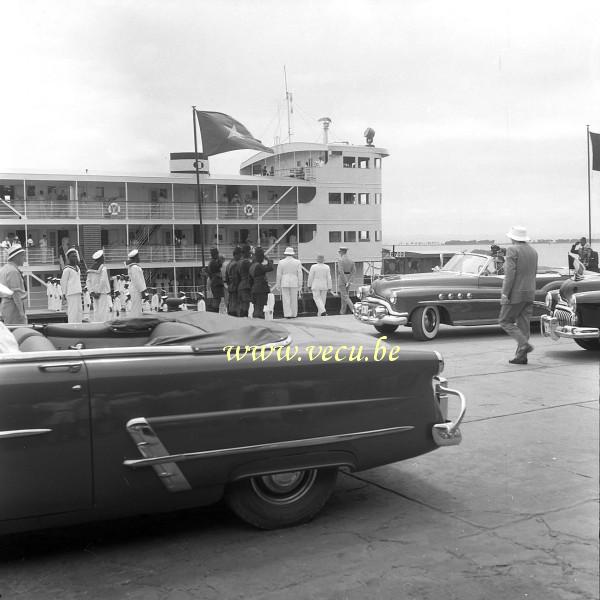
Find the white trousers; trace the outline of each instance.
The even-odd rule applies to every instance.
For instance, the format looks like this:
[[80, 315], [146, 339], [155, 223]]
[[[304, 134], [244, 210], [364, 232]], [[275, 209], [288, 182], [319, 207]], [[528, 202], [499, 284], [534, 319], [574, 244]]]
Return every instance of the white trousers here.
[[94, 298], [94, 309], [92, 315], [92, 322], [101, 323], [109, 320], [109, 314], [108, 295], [102, 292], [98, 298]]
[[298, 287], [281, 287], [283, 309], [284, 317], [296, 317], [298, 312]]
[[140, 293], [136, 291], [130, 290], [131, 306], [130, 311], [129, 309], [127, 317], [142, 317], [142, 311], [143, 303], [142, 298]]
[[68, 323], [81, 323], [83, 314], [82, 313], [82, 304], [81, 293], [66, 295], [67, 305], [67, 313]]
[[315, 303], [317, 308], [317, 313], [319, 317], [326, 312], [325, 304], [327, 295], [327, 290], [313, 289], [312, 292], [313, 299]]

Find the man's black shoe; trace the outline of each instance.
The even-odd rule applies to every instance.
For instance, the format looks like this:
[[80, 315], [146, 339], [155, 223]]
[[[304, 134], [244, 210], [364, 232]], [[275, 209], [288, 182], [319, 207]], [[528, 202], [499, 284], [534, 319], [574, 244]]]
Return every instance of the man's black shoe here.
[[527, 357], [519, 358], [520, 357], [516, 357], [514, 358], [509, 360], [508, 362], [512, 364], [528, 364], [528, 362]]

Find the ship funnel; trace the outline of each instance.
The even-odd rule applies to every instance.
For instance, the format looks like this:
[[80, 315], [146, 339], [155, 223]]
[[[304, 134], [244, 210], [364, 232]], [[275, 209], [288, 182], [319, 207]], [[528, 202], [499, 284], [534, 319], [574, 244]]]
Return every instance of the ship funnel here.
[[331, 121], [332, 120], [328, 117], [324, 117], [317, 120], [322, 123], [323, 129], [323, 142], [324, 144], [328, 144], [328, 132]]

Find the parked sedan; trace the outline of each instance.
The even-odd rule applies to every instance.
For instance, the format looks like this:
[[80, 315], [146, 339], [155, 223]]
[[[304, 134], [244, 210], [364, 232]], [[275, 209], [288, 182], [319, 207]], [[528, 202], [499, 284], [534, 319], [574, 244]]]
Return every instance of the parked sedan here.
[[[378, 338], [358, 334], [349, 341], [347, 333], [330, 324], [305, 326], [234, 318], [212, 313], [165, 313], [156, 318], [127, 319], [98, 324], [51, 324], [11, 329], [20, 350], [0, 355], [0, 533], [107, 518], [205, 505], [225, 497], [230, 507], [244, 520], [260, 528], [274, 528], [304, 522], [320, 511], [333, 490], [339, 468], [358, 471], [412, 457], [461, 441], [459, 425], [465, 411], [465, 398], [440, 376], [444, 363], [439, 353], [393, 350]], [[449, 419], [447, 407], [449, 397], [459, 400], [454, 421]]]
[[546, 304], [549, 314], [541, 317], [543, 335], [558, 341], [561, 337], [572, 339], [582, 348], [592, 351], [600, 351], [600, 277], [596, 276], [586, 277], [580, 281], [566, 280], [559, 289], [548, 293], [546, 299]]
[[[359, 288], [360, 301], [355, 304], [354, 315], [359, 321], [372, 325], [381, 333], [392, 333], [401, 325], [412, 327], [413, 336], [418, 340], [425, 341], [433, 340], [438, 334], [440, 324], [453, 325], [480, 325], [497, 324], [500, 307], [501, 290], [504, 278], [501, 263], [488, 253], [475, 251], [456, 254], [440, 269], [432, 272], [390, 276], [377, 280], [370, 286]], [[548, 291], [558, 288], [569, 275], [568, 268], [538, 267], [536, 282], [536, 302], [533, 320], [538, 320], [544, 311], [544, 300]]]

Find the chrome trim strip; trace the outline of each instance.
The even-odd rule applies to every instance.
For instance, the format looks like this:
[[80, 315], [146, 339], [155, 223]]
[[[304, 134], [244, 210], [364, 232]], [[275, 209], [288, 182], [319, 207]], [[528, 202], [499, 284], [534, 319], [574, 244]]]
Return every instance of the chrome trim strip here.
[[43, 428], [45, 429], [34, 429], [12, 430], [0, 431], [0, 439], [5, 439], [32, 436], [40, 435], [52, 432], [52, 429]]
[[462, 299], [441, 299], [427, 300], [419, 301], [418, 304], [430, 305], [443, 304], [449, 304], [460, 303], [464, 304], [465, 302], [474, 303], [472, 302], [489, 303], [496, 303], [500, 306], [500, 298], [464, 298]]
[[437, 388], [437, 396], [441, 399], [450, 395], [457, 396], [460, 401], [460, 410], [458, 418], [453, 422], [451, 421], [433, 425], [432, 430], [433, 439], [438, 446], [448, 446], [460, 444], [462, 437], [459, 426], [463, 419], [466, 413], [466, 398], [461, 392], [447, 387], [447, 382], [440, 379]]
[[[286, 450], [326, 444], [343, 442], [412, 430], [415, 426], [401, 426], [375, 430], [333, 435], [314, 438], [309, 438], [237, 447], [185, 453], [133, 460], [125, 460], [122, 465], [135, 468], [180, 462], [199, 459], [221, 457], [236, 454], [245, 454], [253, 452], [275, 450]], [[146, 419], [140, 420], [146, 423]]]
[[451, 323], [456, 326], [477, 325], [498, 325], [498, 318], [494, 319], [483, 319], [461, 320], [455, 320]]
[[[145, 418], [135, 418], [127, 422], [126, 427], [129, 434], [136, 445], [140, 453], [145, 458], [142, 460], [154, 460], [158, 457], [166, 458], [167, 450]], [[152, 463], [153, 469], [168, 491], [173, 492], [177, 492], [191, 490], [191, 486], [177, 465], [168, 459], [157, 463]]]

